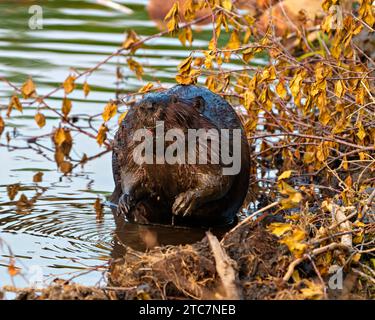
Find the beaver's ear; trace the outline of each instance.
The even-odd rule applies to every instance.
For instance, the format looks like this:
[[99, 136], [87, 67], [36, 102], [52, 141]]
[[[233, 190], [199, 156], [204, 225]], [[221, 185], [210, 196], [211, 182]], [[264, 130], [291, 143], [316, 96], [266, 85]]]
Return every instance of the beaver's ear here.
[[198, 96], [193, 99], [193, 104], [196, 109], [201, 113], [204, 111], [205, 105], [205, 101], [203, 97], [199, 96]]
[[171, 95], [170, 100], [172, 104], [176, 104], [179, 100], [177, 95]]

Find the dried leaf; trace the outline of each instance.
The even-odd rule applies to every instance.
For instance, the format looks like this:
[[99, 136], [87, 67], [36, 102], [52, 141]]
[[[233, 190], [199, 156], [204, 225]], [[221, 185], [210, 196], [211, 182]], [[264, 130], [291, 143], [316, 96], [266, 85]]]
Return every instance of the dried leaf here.
[[359, 121], [356, 126], [358, 129], [357, 136], [360, 140], [364, 140], [364, 139], [366, 136], [366, 132], [363, 126], [362, 121]]
[[9, 117], [11, 109], [16, 108], [18, 111], [23, 112], [23, 108], [21, 103], [19, 99], [16, 95], [12, 96], [9, 105], [8, 114], [7, 114]]
[[129, 30], [127, 34], [127, 36], [125, 40], [122, 45], [122, 46], [124, 49], [128, 49], [132, 47], [133, 45], [139, 41], [139, 38], [137, 34], [134, 30]]
[[275, 222], [277, 223], [271, 223], [267, 228], [268, 231], [275, 235], [279, 237], [281, 236], [292, 229], [292, 225], [290, 224], [285, 223], [281, 223]]
[[294, 230], [293, 230], [292, 234], [287, 236], [280, 240], [280, 243], [285, 244], [295, 257], [301, 257], [306, 250], [307, 248], [307, 244], [305, 243], [304, 242], [306, 238], [306, 234], [304, 230], [298, 228]]
[[132, 58], [128, 58], [127, 61], [128, 65], [130, 69], [131, 70], [135, 73], [137, 78], [140, 79], [142, 79], [142, 76], [144, 72], [142, 65], [136, 61]]
[[190, 55], [189, 57], [185, 59], [178, 65], [178, 69], [181, 74], [184, 73], [189, 73], [191, 68], [191, 64], [193, 60], [193, 59]]
[[178, 24], [180, 19], [179, 14], [179, 3], [180, 2], [176, 1], [163, 20], [167, 22], [167, 27], [168, 31], [172, 33], [173, 32], [178, 30]]
[[63, 128], [59, 128], [55, 131], [54, 136], [54, 142], [55, 142], [57, 146], [61, 146], [66, 140], [66, 136], [65, 131]]
[[5, 123], [2, 117], [0, 115], [0, 136], [1, 136], [3, 132], [5, 127]]
[[44, 127], [46, 123], [46, 119], [44, 115], [43, 114], [38, 112], [37, 114], [36, 112], [35, 118], [34, 116], [35, 121], [40, 128], [43, 128]]
[[153, 84], [149, 82], [140, 89], [139, 90], [138, 92], [141, 93], [145, 93], [149, 91], [153, 88]]
[[302, 294], [305, 299], [322, 299], [324, 295], [324, 293], [322, 285], [305, 279], [304, 282], [307, 286], [306, 288], [302, 288], [301, 290]]
[[33, 177], [33, 182], [36, 183], [42, 182], [43, 174], [43, 172], [37, 172]]
[[12, 258], [9, 265], [8, 266], [8, 272], [11, 277], [13, 277], [19, 274], [20, 272], [20, 268], [19, 268], [15, 266], [15, 262], [13, 258]]
[[9, 185], [7, 187], [7, 193], [10, 200], [13, 201], [18, 193], [18, 191], [19, 191], [21, 187], [19, 183], [15, 184]]
[[338, 80], [335, 85], [335, 91], [334, 91], [336, 96], [340, 98], [342, 98], [344, 96], [346, 88], [345, 87], [344, 81], [342, 80]]
[[229, 49], [235, 50], [239, 48], [241, 45], [241, 43], [238, 32], [236, 30], [232, 32], [230, 38], [226, 47]]
[[63, 85], [64, 90], [66, 94], [68, 94], [72, 92], [75, 88], [75, 79], [76, 79], [73, 75], [69, 75], [64, 82]]
[[286, 170], [288, 171], [284, 171], [278, 178], [278, 181], [285, 179], [288, 179], [291, 175], [293, 171], [294, 170]]
[[94, 204], [94, 208], [96, 213], [96, 219], [100, 221], [101, 220], [103, 219], [103, 208], [99, 198], [97, 198]]
[[68, 161], [62, 161], [60, 164], [60, 169], [62, 173], [67, 174], [71, 172], [73, 167], [72, 163]]
[[102, 112], [102, 117], [105, 122], [106, 122], [113, 118], [117, 113], [117, 106], [116, 104], [112, 102], [108, 102], [104, 109], [103, 114]]
[[71, 100], [70, 100], [67, 98], [63, 98], [62, 105], [62, 112], [65, 117], [67, 117], [69, 114], [72, 108], [72, 104]]
[[91, 90], [91, 89], [88, 83], [87, 82], [86, 80], [83, 85], [83, 90], [85, 97], [86, 98], [89, 94]]
[[126, 111], [120, 115], [118, 119], [118, 124], [120, 125], [122, 123], [126, 116], [128, 112], [129, 111]]
[[232, 9], [232, 0], [221, 0], [221, 6], [225, 9], [229, 11], [233, 10]]
[[289, 196], [285, 199], [281, 199], [280, 203], [283, 209], [288, 209], [293, 208], [298, 206], [302, 199], [302, 194], [293, 188], [283, 180], [278, 181], [278, 187], [281, 194]]
[[36, 87], [33, 81], [32, 82], [32, 78], [29, 78], [23, 85], [21, 88], [21, 91], [24, 98], [26, 99], [32, 96], [33, 96], [36, 91]]
[[107, 134], [108, 130], [108, 128], [104, 125], [106, 124], [102, 124], [98, 131], [97, 137], [96, 139], [99, 145], [102, 145], [106, 139]]

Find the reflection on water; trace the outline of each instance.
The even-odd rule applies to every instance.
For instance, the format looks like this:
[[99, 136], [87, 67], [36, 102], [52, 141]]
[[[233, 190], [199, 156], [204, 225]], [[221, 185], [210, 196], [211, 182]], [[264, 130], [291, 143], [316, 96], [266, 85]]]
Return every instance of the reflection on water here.
[[[139, 251], [145, 251], [157, 246], [174, 245], [181, 245], [193, 243], [199, 241], [204, 237], [207, 230], [203, 228], [178, 227], [158, 225], [143, 225], [125, 222], [122, 217], [118, 217], [114, 215], [116, 225], [112, 255], [111, 253], [112, 258], [120, 258], [125, 252], [127, 246]], [[213, 233], [220, 238], [232, 227], [227, 226], [225, 227], [217, 227], [210, 230]]]
[[[67, 177], [57, 170], [52, 150], [53, 145], [49, 136], [38, 140], [37, 144], [30, 138], [49, 134], [58, 123], [55, 114], [44, 111], [48, 123], [42, 130], [34, 123], [35, 107], [25, 107], [22, 114], [14, 111], [10, 119], [5, 118], [8, 99], [13, 93], [12, 89], [0, 80], [0, 113], [6, 121], [6, 128], [0, 139], [0, 238], [9, 245], [17, 259], [16, 266], [26, 271], [35, 266], [41, 267], [45, 278], [50, 280], [60, 275], [73, 276], [76, 271], [82, 272], [88, 266], [100, 266], [106, 263], [111, 256], [118, 257], [126, 244], [143, 250], [156, 245], [187, 243], [199, 240], [204, 234], [204, 230], [177, 229], [118, 224], [117, 229], [110, 209], [105, 207], [102, 219], [98, 219], [93, 206], [97, 197], [103, 199], [113, 191], [110, 153], [88, 162], [84, 167], [76, 167], [71, 176]], [[4, 77], [18, 85], [24, 82], [30, 74], [37, 85], [38, 94], [46, 94], [65, 80], [71, 68], [81, 70], [92, 67], [116, 50], [124, 40], [124, 32], [129, 28], [135, 29], [139, 36], [147, 36], [158, 32], [153, 22], [149, 21], [145, 8], [148, 0], [133, 0], [117, 1], [129, 7], [135, 12], [130, 16], [99, 5], [94, 1], [37, 1], [43, 8], [43, 30], [29, 30], [28, 25], [28, 8], [34, 1], [0, 1], [0, 77]], [[137, 90], [149, 81], [159, 81], [167, 86], [173, 84], [177, 64], [189, 54], [177, 40], [167, 36], [151, 40], [145, 47], [138, 50], [136, 59], [143, 64], [145, 71], [144, 81], [138, 80], [127, 67], [124, 56], [116, 58], [104, 65], [87, 79], [91, 87], [91, 94], [86, 100], [80, 87], [69, 96], [73, 103], [72, 115], [77, 115], [77, 126], [87, 125], [83, 115], [101, 113], [105, 104], [119, 94]], [[75, 135], [71, 157], [80, 160], [85, 154], [90, 157], [102, 151], [94, 140], [83, 135]], [[0, 285], [12, 283], [7, 269], [10, 254], [4, 244], [0, 252]], [[195, 34], [194, 48], [206, 47], [212, 33], [204, 27], [202, 32]], [[93, 284], [102, 279], [102, 269], [79, 277], [80, 283]], [[57, 108], [61, 107], [62, 92], [58, 92], [53, 98], [46, 99], [47, 103]], [[121, 68], [126, 80], [117, 84], [115, 75], [117, 67]], [[18, 275], [14, 279], [17, 285], [24, 286], [28, 284]], [[113, 119], [112, 128], [116, 126], [117, 119]], [[92, 125], [99, 127], [99, 122]]]

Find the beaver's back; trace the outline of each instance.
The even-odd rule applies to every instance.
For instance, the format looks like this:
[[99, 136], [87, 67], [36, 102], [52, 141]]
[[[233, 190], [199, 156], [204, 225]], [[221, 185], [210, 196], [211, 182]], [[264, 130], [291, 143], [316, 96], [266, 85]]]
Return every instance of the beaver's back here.
[[205, 102], [205, 107], [202, 114], [216, 125], [219, 129], [236, 129], [240, 128], [243, 129], [240, 121], [236, 113], [229, 103], [224, 99], [220, 96], [216, 94], [205, 88], [197, 86], [191, 85], [177, 85], [163, 92], [163, 94], [172, 94], [176, 95], [185, 99], [193, 99], [198, 97], [202, 97]]

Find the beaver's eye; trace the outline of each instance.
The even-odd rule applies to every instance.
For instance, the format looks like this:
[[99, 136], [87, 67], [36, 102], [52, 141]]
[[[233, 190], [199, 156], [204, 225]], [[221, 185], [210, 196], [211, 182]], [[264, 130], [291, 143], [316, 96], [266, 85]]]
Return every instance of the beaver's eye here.
[[205, 107], [205, 101], [203, 97], [199, 96], [198, 96], [194, 98], [193, 101], [194, 106], [199, 112], [203, 112]]

